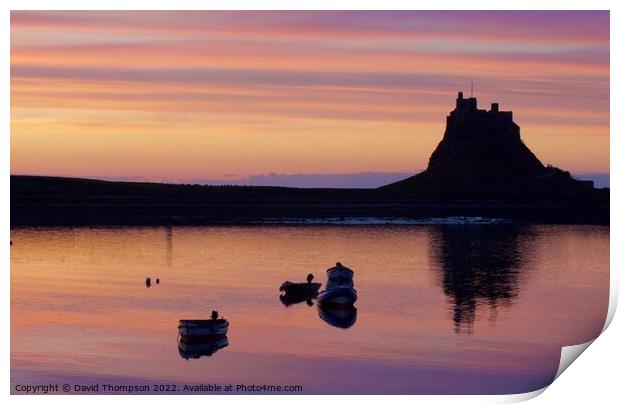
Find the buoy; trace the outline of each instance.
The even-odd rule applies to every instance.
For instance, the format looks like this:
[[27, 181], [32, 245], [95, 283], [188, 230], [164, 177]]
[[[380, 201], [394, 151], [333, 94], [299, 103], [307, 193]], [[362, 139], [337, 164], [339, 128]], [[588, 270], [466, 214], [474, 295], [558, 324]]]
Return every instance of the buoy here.
[[156, 284], [159, 284], [160, 282], [159, 278], [156, 278]]

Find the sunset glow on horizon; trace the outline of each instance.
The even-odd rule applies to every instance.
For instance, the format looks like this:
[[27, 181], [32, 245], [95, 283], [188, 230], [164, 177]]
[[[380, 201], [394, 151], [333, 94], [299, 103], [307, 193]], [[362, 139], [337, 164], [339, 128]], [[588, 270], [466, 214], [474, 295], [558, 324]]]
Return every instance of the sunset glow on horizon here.
[[464, 12], [397, 12], [153, 11], [11, 12], [11, 173], [174, 182], [197, 182], [239, 178], [267, 173], [317, 173], [414, 172], [425, 168], [429, 157], [444, 133], [446, 115], [453, 109], [457, 91], [468, 93], [472, 80], [479, 107], [488, 109], [491, 102], [499, 102], [501, 110], [512, 110], [523, 140], [542, 162], [576, 173], [609, 173], [609, 11]]

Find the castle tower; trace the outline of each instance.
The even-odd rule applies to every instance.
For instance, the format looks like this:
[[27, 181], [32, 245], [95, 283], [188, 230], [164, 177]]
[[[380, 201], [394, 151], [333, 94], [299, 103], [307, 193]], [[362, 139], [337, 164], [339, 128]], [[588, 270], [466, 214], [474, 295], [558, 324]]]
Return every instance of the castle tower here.
[[477, 99], [473, 97], [466, 99], [463, 96], [463, 92], [459, 90], [456, 102], [456, 107], [455, 111], [460, 112], [477, 112]]
[[466, 101], [463, 97], [463, 92], [459, 90], [458, 95], [456, 101], [456, 110], [459, 111], [465, 111], [467, 107], [467, 105]]

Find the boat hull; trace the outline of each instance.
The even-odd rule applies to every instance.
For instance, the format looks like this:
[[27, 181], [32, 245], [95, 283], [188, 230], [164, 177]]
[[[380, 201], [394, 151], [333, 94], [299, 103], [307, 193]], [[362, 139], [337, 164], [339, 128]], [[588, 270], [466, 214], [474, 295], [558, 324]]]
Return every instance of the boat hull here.
[[181, 320], [178, 327], [179, 335], [182, 337], [193, 337], [204, 338], [213, 337], [215, 338], [227, 335], [229, 323], [225, 320]]
[[316, 291], [311, 294], [307, 295], [283, 294], [279, 296], [281, 303], [287, 307], [296, 304], [304, 302], [309, 306], [313, 305], [312, 301], [316, 298], [318, 294]]
[[329, 279], [335, 279], [352, 280], [353, 278], [354, 272], [350, 269], [346, 267], [342, 266], [340, 267], [333, 267], [327, 270], [327, 275]]
[[327, 274], [328, 280], [326, 284], [326, 290], [338, 287], [346, 287], [351, 288], [354, 286], [353, 279], [354, 272], [350, 269], [346, 267], [342, 266], [337, 266], [331, 268], [327, 270]]
[[289, 295], [294, 296], [307, 296], [311, 297], [317, 294], [321, 286], [321, 283], [293, 283], [287, 281], [281, 285], [279, 290], [284, 292]]
[[330, 307], [339, 306], [344, 307], [353, 305], [357, 300], [357, 294], [355, 289], [350, 287], [335, 287], [323, 291], [318, 295], [318, 299], [319, 305], [326, 307]]
[[345, 278], [338, 277], [336, 278], [329, 278], [326, 284], [326, 290], [342, 287], [353, 288], [354, 286], [353, 280]]

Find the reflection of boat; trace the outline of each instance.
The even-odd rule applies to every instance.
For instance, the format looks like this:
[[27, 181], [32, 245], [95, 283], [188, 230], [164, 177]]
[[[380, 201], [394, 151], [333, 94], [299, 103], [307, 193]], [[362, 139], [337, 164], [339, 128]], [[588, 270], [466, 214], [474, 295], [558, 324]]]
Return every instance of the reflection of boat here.
[[286, 281], [280, 286], [279, 291], [284, 292], [289, 295], [300, 296], [315, 296], [321, 286], [321, 283], [313, 283], [309, 282], [303, 283], [294, 283]]
[[202, 356], [212, 356], [217, 351], [229, 345], [227, 336], [223, 336], [206, 338], [192, 338], [184, 337], [179, 335], [178, 340], [178, 346], [179, 354], [182, 358], [189, 359], [196, 359]]
[[354, 306], [340, 307], [335, 308], [333, 307], [326, 307], [319, 305], [318, 307], [319, 317], [327, 323], [333, 326], [346, 329], [351, 327], [355, 324], [357, 316], [357, 310]]
[[355, 289], [351, 287], [345, 286], [340, 287], [333, 287], [325, 290], [318, 294], [318, 301], [320, 305], [324, 306], [352, 306], [356, 302], [357, 298], [357, 294]]
[[214, 337], [226, 335], [229, 324], [227, 320], [222, 318], [218, 319], [218, 311], [212, 311], [211, 319], [196, 320], [198, 319], [190, 320], [180, 320], [178, 325], [179, 335], [185, 337]]

